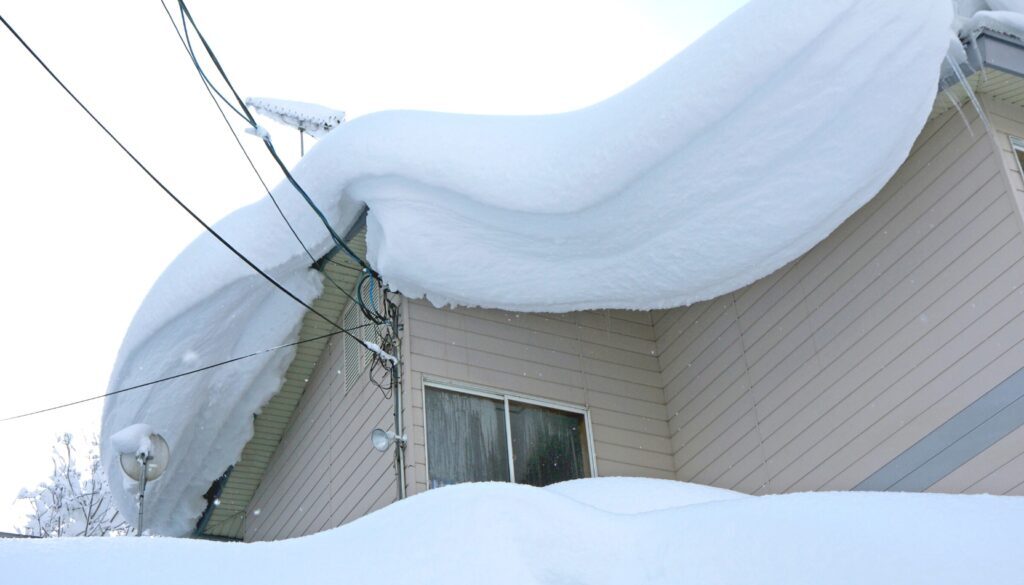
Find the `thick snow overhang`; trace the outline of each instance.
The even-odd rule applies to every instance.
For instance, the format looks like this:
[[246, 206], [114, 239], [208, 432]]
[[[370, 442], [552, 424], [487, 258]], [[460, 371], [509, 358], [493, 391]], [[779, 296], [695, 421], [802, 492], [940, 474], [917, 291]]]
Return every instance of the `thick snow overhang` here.
[[[357, 119], [326, 135], [292, 171], [338, 232], [346, 232], [367, 204], [368, 259], [392, 286], [408, 296], [425, 296], [435, 302], [553, 312], [593, 308], [645, 309], [678, 306], [723, 294], [757, 280], [803, 254], [877, 193], [904, 160], [932, 108], [941, 62], [947, 52], [952, 13], [948, 0], [789, 0], [754, 0], [634, 87], [586, 109], [552, 116], [467, 116], [418, 112], [385, 112]], [[297, 340], [305, 310], [260, 279], [210, 237], [202, 236], [186, 249], [153, 286], [126, 335], [109, 386], [116, 389]], [[166, 437], [174, 453], [168, 471], [147, 491], [147, 520], [157, 534], [188, 535], [205, 508], [204, 492], [240, 455], [253, 433], [253, 417], [281, 387], [296, 351], [293, 347], [169, 382], [147, 391], [110, 396], [104, 411], [103, 440], [131, 423], [147, 423]], [[231, 214], [216, 226], [223, 235], [305, 302], [323, 293], [322, 280], [267, 199]], [[326, 232], [288, 183], [280, 184], [274, 194], [315, 258], [332, 248]], [[111, 482], [114, 498], [127, 517], [134, 517], [132, 486]], [[115, 456], [106, 448], [102, 461], [110, 477], [119, 477]]]
[[[249, 505], [291, 421], [320, 358], [332, 339], [321, 339], [298, 347], [294, 358], [285, 373], [282, 388], [267, 403], [254, 418], [252, 436], [220, 488], [218, 495], [219, 505], [208, 507], [197, 528], [196, 537], [240, 540], [244, 538], [244, 520], [251, 511]], [[359, 266], [342, 253], [333, 255], [330, 262], [320, 262], [318, 268], [341, 287], [326, 286], [322, 295], [312, 303], [313, 308], [338, 322], [342, 321], [342, 314], [349, 301], [342, 290], [353, 292], [359, 276]], [[332, 328], [312, 313], [306, 313], [298, 339], [315, 339], [331, 332]], [[365, 229], [357, 223], [358, 230], [343, 237], [351, 249], [359, 255], [365, 255]], [[343, 341], [335, 337], [334, 344]]]

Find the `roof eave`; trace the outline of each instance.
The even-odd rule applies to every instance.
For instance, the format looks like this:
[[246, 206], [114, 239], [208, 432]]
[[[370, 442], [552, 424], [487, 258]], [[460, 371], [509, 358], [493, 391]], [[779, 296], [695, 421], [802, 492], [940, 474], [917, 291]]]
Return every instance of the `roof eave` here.
[[[988, 29], [983, 27], [970, 35], [964, 42], [964, 47], [968, 60], [960, 65], [963, 75], [967, 77], [985, 68], [989, 68], [1024, 78], [1024, 39], [1011, 35]], [[939, 90], [941, 92], [959, 83], [959, 76], [953, 74], [940, 79]]]

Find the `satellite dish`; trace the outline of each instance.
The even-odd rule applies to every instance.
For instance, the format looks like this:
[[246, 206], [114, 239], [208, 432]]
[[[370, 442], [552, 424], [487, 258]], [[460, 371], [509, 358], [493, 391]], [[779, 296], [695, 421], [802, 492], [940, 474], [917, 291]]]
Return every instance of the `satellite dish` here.
[[120, 458], [120, 464], [123, 471], [128, 477], [137, 482], [142, 481], [143, 475], [143, 466], [145, 470], [145, 481], [151, 481], [160, 477], [168, 465], [170, 454], [169, 446], [161, 435], [154, 433], [149, 436], [151, 446], [144, 465], [140, 462], [141, 457], [134, 453], [121, 453]]

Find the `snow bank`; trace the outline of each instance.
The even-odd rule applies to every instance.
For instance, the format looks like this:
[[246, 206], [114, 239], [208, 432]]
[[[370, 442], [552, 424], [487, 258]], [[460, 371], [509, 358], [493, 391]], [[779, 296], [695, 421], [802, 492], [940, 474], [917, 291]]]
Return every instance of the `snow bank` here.
[[818, 493], [743, 498], [638, 514], [610, 514], [544, 490], [516, 484], [465, 484], [434, 490], [391, 506], [345, 526], [308, 537], [270, 543], [238, 544], [155, 538], [14, 540], [0, 542], [0, 562], [5, 580], [14, 583], [101, 583], [143, 575], [150, 585], [222, 583], [225, 577], [252, 585], [290, 583], [396, 583], [593, 585], [716, 584], [720, 585], [918, 584], [936, 585], [974, 583], [1004, 585], [1019, 584], [1024, 567], [1019, 545], [1024, 534], [1024, 498], [999, 496], [953, 496], [930, 494]]
[[142, 423], [138, 423], [129, 426], [111, 435], [110, 442], [118, 454], [148, 455], [153, 446], [150, 437], [153, 433], [152, 429], [149, 425]]
[[575, 480], [554, 484], [543, 488], [548, 491], [607, 512], [626, 514], [635, 514], [704, 503], [750, 497], [744, 494], [730, 490], [696, 484], [676, 481], [628, 477], [599, 478]]
[[[330, 132], [294, 167], [293, 174], [341, 234], [368, 204], [368, 258], [393, 287], [410, 296], [426, 296], [434, 302], [541, 311], [611, 308], [645, 309], [683, 305], [737, 289], [797, 258], [877, 193], [903, 161], [931, 108], [953, 18], [949, 0], [755, 0], [635, 86], [584, 110], [551, 116], [471, 116], [417, 112], [387, 112], [363, 117]], [[109, 384], [114, 390], [296, 340], [304, 310], [263, 281], [206, 234], [190, 245], [153, 286], [127, 333]], [[295, 349], [274, 352], [139, 391], [112, 396], [104, 407], [104, 436], [141, 419], [160, 429], [174, 453], [169, 468], [147, 497], [147, 520], [157, 534], [187, 534], [203, 510], [205, 490], [238, 458], [252, 431], [252, 416], [278, 389]], [[320, 278], [269, 202], [263, 199], [216, 224], [221, 233], [281, 283], [308, 302], [321, 292]], [[328, 234], [286, 181], [274, 193], [316, 257], [330, 249]], [[114, 497], [129, 518], [133, 503], [130, 495], [115, 484]], [[116, 456], [103, 452], [107, 473], [116, 473]]]

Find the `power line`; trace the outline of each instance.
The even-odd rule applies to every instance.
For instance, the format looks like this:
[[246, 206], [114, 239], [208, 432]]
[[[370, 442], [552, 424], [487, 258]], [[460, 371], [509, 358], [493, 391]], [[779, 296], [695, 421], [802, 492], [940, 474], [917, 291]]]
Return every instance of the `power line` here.
[[[189, 55], [201, 79], [206, 90], [243, 155], [279, 214], [300, 246], [314, 265], [317, 261], [300, 237], [260, 173], [236, 132], [218, 100], [217, 96], [226, 101], [224, 97], [211, 83], [199, 64], [191, 48], [190, 44], [183, 35], [164, 0], [160, 1], [183, 47]], [[336, 289], [353, 302], [359, 302], [346, 290], [326, 271], [322, 271], [323, 275]], [[228, 103], [226, 103], [237, 114], [242, 115]], [[361, 307], [365, 313], [366, 307]]]
[[[259, 129], [259, 126], [231, 82], [226, 73], [206, 39], [196, 24], [184, 0], [178, 0], [179, 6], [182, 16], [185, 38], [197, 68], [198, 63], [194, 56], [188, 34], [188, 26], [185, 22], [186, 18], [195, 31], [205, 50], [222, 78], [228, 86], [242, 111], [232, 108], [250, 124], [253, 129]], [[368, 263], [352, 251], [334, 229], [326, 217], [292, 175], [277, 153], [269, 137], [264, 137], [263, 142], [291, 185], [296, 189], [319, 218], [335, 242], [339, 246], [362, 267], [376, 277], [380, 277]], [[209, 83], [207, 76], [202, 74], [204, 79]], [[227, 101], [218, 90], [217, 94]]]
[[369, 351], [374, 352], [365, 342], [340, 326], [331, 319], [301, 299], [259, 267], [225, 239], [190, 208], [167, 187], [120, 141], [62, 81], [16, 31], [1, 14], [0, 21], [29, 53], [91, 119], [107, 134], [130, 159], [176, 203], [184, 210], [208, 232], [246, 264], [261, 276], [293, 300], [328, 323], [354, 339]]
[[279, 350], [332, 337], [342, 333], [348, 333], [353, 330], [363, 328], [371, 324], [365, 324], [348, 330], [343, 329], [315, 337], [273, 347], [223, 361], [203, 367], [120, 389], [71, 402], [66, 403], [1, 419], [1, 423], [49, 412], [124, 393], [148, 387], [164, 382], [180, 378], [212, 369], [236, 362]]

